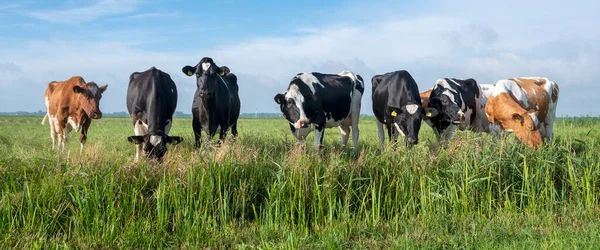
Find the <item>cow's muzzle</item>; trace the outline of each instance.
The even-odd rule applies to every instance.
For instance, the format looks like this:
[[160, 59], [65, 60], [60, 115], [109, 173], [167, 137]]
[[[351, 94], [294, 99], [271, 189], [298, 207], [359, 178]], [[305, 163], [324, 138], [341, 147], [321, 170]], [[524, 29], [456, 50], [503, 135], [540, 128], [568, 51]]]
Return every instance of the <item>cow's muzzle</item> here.
[[465, 115], [461, 113], [458, 114], [458, 119], [452, 121], [453, 124], [458, 125], [464, 122], [465, 120]]
[[309, 127], [309, 123], [310, 124], [308, 120], [304, 119], [300, 120], [298, 120], [294, 125], [294, 127], [299, 129], [300, 128], [305, 128]]
[[98, 119], [102, 118], [102, 113], [100, 112], [93, 112], [95, 113], [91, 113], [90, 116], [92, 119]]
[[417, 139], [410, 137], [406, 137], [406, 146], [409, 148], [413, 147], [412, 146], [417, 144], [418, 143], [418, 139]]

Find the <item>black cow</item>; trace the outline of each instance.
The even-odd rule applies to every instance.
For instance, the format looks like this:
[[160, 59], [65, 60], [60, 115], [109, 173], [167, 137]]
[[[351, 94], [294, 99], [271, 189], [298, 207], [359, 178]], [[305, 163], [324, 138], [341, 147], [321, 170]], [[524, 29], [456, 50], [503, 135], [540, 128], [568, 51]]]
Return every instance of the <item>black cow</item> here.
[[383, 150], [384, 140], [384, 132], [383, 125], [385, 124], [387, 128], [389, 139], [397, 142], [398, 133], [405, 136], [405, 142], [408, 147], [418, 143], [418, 136], [425, 109], [421, 105], [421, 99], [417, 84], [410, 74], [406, 70], [401, 70], [380, 75], [375, 75], [372, 79], [372, 94], [373, 110], [377, 124], [381, 150]]
[[238, 93], [237, 77], [232, 73], [228, 73], [230, 68], [224, 67], [219, 68], [211, 58], [205, 57], [195, 66], [186, 66], [182, 68], [183, 73], [191, 77], [195, 73], [197, 80], [197, 89], [195, 93], [192, 108], [193, 119], [192, 124], [195, 136], [196, 143], [196, 147], [200, 147], [201, 139], [201, 131], [204, 130], [211, 139], [219, 129], [220, 142], [224, 141], [227, 130], [231, 127], [234, 141], [238, 136], [237, 125], [240, 109], [240, 101]]
[[174, 145], [180, 143], [184, 139], [178, 136], [167, 136], [172, 125], [172, 119], [177, 103], [177, 92], [176, 85], [167, 73], [153, 67], [148, 70], [143, 72], [135, 72], [131, 74], [127, 94], [127, 105], [128, 111], [133, 120], [135, 136], [128, 137], [128, 141], [137, 145], [135, 161], [139, 161], [139, 154], [140, 148], [148, 156], [157, 160], [161, 160], [167, 150], [166, 143], [170, 143]]
[[335, 127], [340, 126], [342, 138], [342, 145], [345, 146], [349, 137], [350, 127], [352, 125], [354, 153], [358, 152], [358, 142], [359, 130], [358, 125], [360, 113], [362, 95], [364, 91], [364, 85], [362, 77], [350, 71], [344, 71], [337, 75], [332, 74], [310, 73], [301, 73], [292, 78], [287, 90], [282, 94], [277, 94], [274, 98], [275, 102], [279, 104], [281, 111], [289, 122], [292, 134], [302, 143], [313, 128], [312, 123], [316, 130], [316, 134], [314, 144], [315, 149], [319, 149], [322, 143], [325, 128]]
[[439, 142], [446, 142], [452, 138], [457, 127], [461, 130], [470, 129], [477, 132], [488, 131], [489, 124], [484, 109], [486, 99], [480, 87], [474, 79], [468, 79], [464, 80], [452, 78], [446, 78], [442, 79], [438, 79], [430, 94], [429, 103], [426, 109], [426, 115], [425, 120], [428, 125], [432, 127]]

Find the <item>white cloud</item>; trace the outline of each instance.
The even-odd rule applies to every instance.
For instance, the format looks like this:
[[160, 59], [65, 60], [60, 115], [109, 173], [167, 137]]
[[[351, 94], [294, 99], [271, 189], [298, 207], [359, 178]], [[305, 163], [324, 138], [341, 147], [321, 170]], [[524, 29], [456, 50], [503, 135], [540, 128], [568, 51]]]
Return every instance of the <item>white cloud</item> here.
[[[590, 10], [581, 6], [568, 9], [549, 0], [547, 9], [525, 2], [517, 9], [498, 4], [459, 1], [453, 6], [442, 6], [443, 12], [434, 12], [408, 18], [401, 15], [379, 16], [375, 13], [370, 14], [373, 20], [356, 24], [336, 24], [300, 29], [295, 35], [274, 37], [256, 37], [233, 43], [202, 49], [182, 48], [174, 52], [157, 51], [137, 48], [139, 44], [160, 34], [136, 34], [136, 40], [79, 40], [75, 37], [64, 40], [32, 41], [17, 50], [1, 51], [0, 65], [16, 65], [21, 71], [0, 70], [4, 80], [0, 84], [12, 87], [0, 93], [0, 111], [14, 110], [3, 102], [25, 90], [17, 86], [24, 83], [33, 84], [41, 96], [48, 81], [68, 78], [76, 74], [109, 86], [102, 103], [104, 112], [125, 111], [125, 96], [129, 75], [134, 71], [142, 71], [154, 66], [169, 73], [177, 84], [180, 96], [178, 110], [189, 113], [196, 80], [182, 75], [181, 66], [195, 64], [204, 56], [213, 57], [218, 65], [228, 65], [238, 76], [242, 102], [242, 112], [254, 112], [257, 105], [260, 112], [279, 112], [272, 98], [276, 93], [284, 91], [293, 75], [300, 72], [315, 71], [335, 73], [347, 68], [362, 75], [366, 83], [362, 113], [371, 113], [370, 79], [373, 75], [406, 68], [413, 76], [422, 90], [428, 89], [440, 77], [474, 78], [481, 83], [492, 83], [503, 78], [521, 76], [546, 76], [556, 81], [561, 87], [561, 100], [558, 107], [558, 115], [599, 114], [588, 105], [596, 97], [588, 94], [591, 87], [599, 90], [595, 80], [600, 78], [600, 33], [588, 22], [598, 23], [599, 18], [589, 15]], [[18, 103], [22, 110], [43, 110], [43, 99], [36, 94], [31, 101]], [[551, 13], [558, 13], [566, 18], [553, 17]]]

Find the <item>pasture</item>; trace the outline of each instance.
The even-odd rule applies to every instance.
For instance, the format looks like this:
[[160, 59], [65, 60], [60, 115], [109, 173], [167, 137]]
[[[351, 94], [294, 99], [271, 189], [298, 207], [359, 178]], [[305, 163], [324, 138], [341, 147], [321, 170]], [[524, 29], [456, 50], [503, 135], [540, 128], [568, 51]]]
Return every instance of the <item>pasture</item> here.
[[204, 144], [201, 150], [193, 149], [191, 118], [176, 118], [170, 135], [184, 136], [185, 142], [170, 147], [163, 164], [133, 163], [135, 148], [125, 138], [134, 134], [130, 118], [105, 118], [93, 121], [83, 154], [79, 154], [78, 134], [72, 132], [65, 152], [52, 151], [48, 125], [40, 125], [41, 117], [0, 117], [0, 248], [222, 248], [306, 248], [489, 248], [519, 249], [524, 248], [597, 248], [600, 243], [600, 118], [563, 118], [555, 123], [555, 139], [536, 151], [516, 142], [512, 136], [500, 138], [460, 130], [446, 149], [439, 148], [431, 129], [423, 122], [418, 145], [407, 151], [401, 141], [397, 147], [388, 146], [380, 154], [374, 118], [362, 117], [360, 123], [359, 157], [353, 157], [351, 148], [340, 148], [339, 128], [327, 129], [321, 154], [312, 149], [313, 132], [305, 148], [297, 146], [285, 118], [239, 119], [239, 141], [219, 146]]

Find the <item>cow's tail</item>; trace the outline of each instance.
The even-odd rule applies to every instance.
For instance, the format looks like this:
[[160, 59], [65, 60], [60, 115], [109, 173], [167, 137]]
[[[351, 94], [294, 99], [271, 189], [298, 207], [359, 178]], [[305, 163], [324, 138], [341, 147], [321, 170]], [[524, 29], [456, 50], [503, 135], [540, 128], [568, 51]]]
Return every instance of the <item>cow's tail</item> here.
[[41, 122], [42, 125], [44, 125], [48, 117], [48, 113], [46, 113], [45, 116], [44, 116], [42, 121]]

